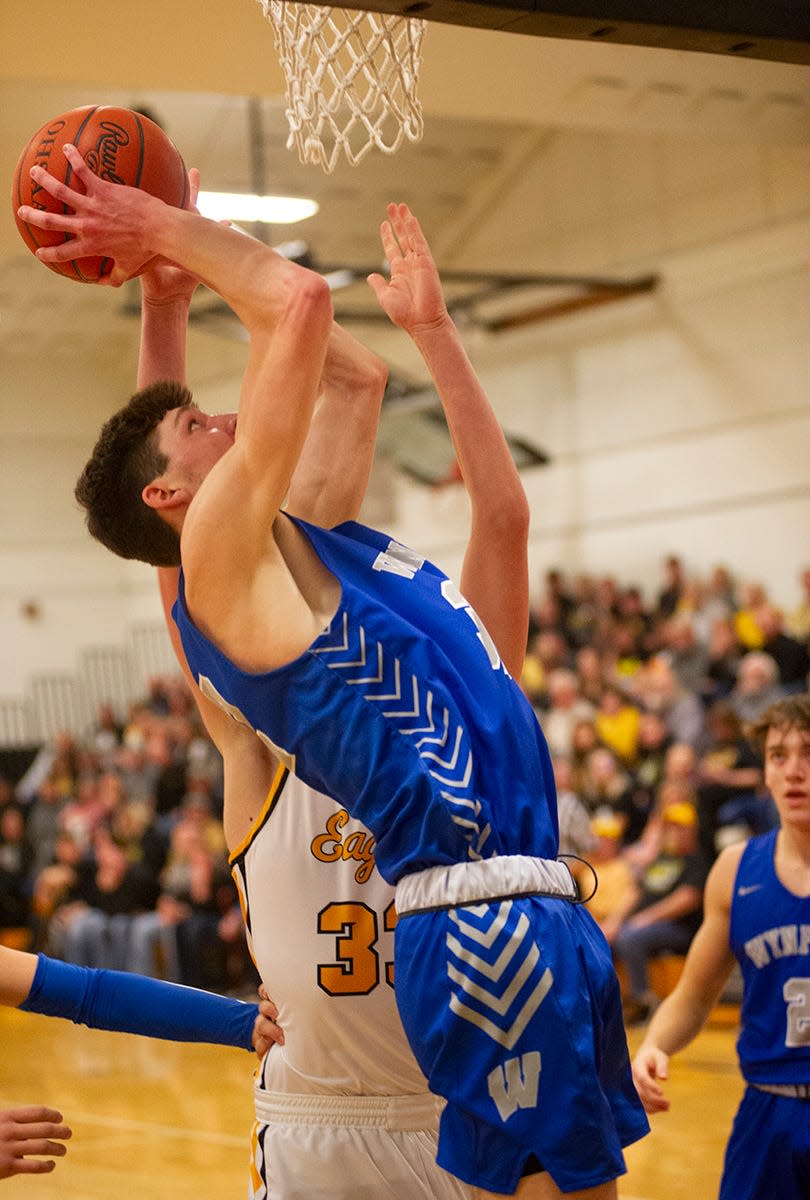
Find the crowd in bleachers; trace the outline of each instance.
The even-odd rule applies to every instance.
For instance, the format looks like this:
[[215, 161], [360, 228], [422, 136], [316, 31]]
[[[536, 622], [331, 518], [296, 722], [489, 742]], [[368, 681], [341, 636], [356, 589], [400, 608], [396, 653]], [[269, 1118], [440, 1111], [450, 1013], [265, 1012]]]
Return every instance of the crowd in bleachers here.
[[43, 746], [15, 788], [5, 782], [0, 793], [0, 925], [24, 931], [28, 947], [80, 965], [134, 971], [216, 991], [255, 990], [257, 979], [248, 954], [237, 894], [230, 874], [221, 820], [223, 799], [221, 759], [201, 726], [187, 684], [180, 677], [152, 680], [148, 695], [119, 723], [109, 706], [101, 706], [94, 726], [81, 738], [66, 734]]
[[[677, 556], [664, 561], [664, 578], [646, 601], [640, 587], [584, 575], [570, 580], [557, 570], [546, 573], [533, 612], [521, 685], [536, 710], [550, 746], [557, 785], [562, 851], [579, 881], [590, 906], [623, 967], [628, 1021], [646, 1018], [654, 1001], [649, 983], [648, 962], [663, 951], [684, 953], [700, 920], [703, 883], [712, 861], [725, 843], [773, 827], [776, 811], [763, 789], [761, 763], [745, 738], [745, 726], [782, 694], [807, 691], [810, 671], [810, 568], [801, 572], [795, 604], [783, 612], [772, 603], [765, 586], [737, 581], [720, 566], [705, 580], [687, 574]], [[258, 981], [249, 957], [222, 831], [222, 763], [201, 726], [187, 685], [180, 678], [154, 679], [147, 695], [121, 719], [106, 705], [82, 738], [65, 734], [41, 748], [20, 781], [0, 780], [0, 927], [22, 931], [26, 945], [78, 964], [129, 970], [221, 991], [252, 990]]]
[[765, 586], [735, 581], [727, 570], [718, 566], [706, 580], [687, 574], [678, 556], [669, 556], [657, 591], [646, 603], [638, 586], [621, 587], [614, 578], [566, 578], [558, 571], [549, 571], [533, 613], [522, 686], [535, 707], [550, 746], [557, 784], [562, 853], [567, 855], [585, 896], [593, 889], [592, 865], [598, 876], [598, 889], [588, 903], [611, 944], [623, 978], [627, 1021], [645, 1020], [657, 999], [650, 986], [649, 963], [660, 953], [684, 954], [701, 920], [703, 883], [714, 859], [725, 844], [772, 828], [777, 820], [774, 806], [762, 785], [762, 764], [746, 738], [745, 728], [781, 695], [808, 690], [810, 670], [810, 570], [801, 571], [795, 604], [784, 612], [772, 603]]

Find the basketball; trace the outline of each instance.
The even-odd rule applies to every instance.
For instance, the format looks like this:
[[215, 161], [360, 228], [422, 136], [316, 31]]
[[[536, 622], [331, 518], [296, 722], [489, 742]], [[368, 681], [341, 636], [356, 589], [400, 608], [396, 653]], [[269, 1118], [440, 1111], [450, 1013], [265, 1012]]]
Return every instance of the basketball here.
[[[187, 172], [180, 153], [158, 124], [141, 113], [121, 107], [89, 105], [73, 109], [50, 120], [35, 133], [20, 155], [13, 177], [12, 202], [16, 223], [24, 242], [33, 253], [41, 246], [58, 244], [70, 238], [68, 234], [36, 228], [18, 219], [17, 210], [20, 205], [27, 204], [45, 211], [62, 212], [69, 210], [30, 178], [30, 168], [38, 164], [69, 186], [83, 190], [62, 152], [62, 145], [73, 143], [95, 174], [108, 181], [140, 188], [176, 207], [184, 206], [188, 193]], [[112, 271], [112, 260], [100, 256], [46, 265], [55, 272], [83, 282], [95, 282]]]

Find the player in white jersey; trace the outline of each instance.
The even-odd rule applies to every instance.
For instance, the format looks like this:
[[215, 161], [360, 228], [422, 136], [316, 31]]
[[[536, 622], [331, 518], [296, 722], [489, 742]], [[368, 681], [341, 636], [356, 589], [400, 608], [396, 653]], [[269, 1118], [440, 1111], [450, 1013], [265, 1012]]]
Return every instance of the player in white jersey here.
[[230, 856], [253, 955], [263, 978], [271, 980], [285, 1041], [265, 1056], [255, 1079], [256, 1122], [252, 1139], [251, 1195], [252, 1199], [315, 1200], [345, 1196], [392, 1200], [457, 1200], [471, 1191], [435, 1164], [439, 1100], [428, 1092], [398, 1019], [393, 992], [394, 892], [374, 867], [372, 836], [333, 801], [280, 768], [263, 811], [245, 845]]
[[[468, 1200], [473, 1190], [435, 1164], [440, 1101], [429, 1092], [401, 1026], [393, 991], [394, 890], [374, 867], [373, 837], [333, 800], [309, 788], [280, 765], [269, 749], [204, 698], [191, 680], [204, 720], [226, 763], [225, 830], [253, 957], [277, 1004], [284, 1038], [264, 1059], [255, 1079], [256, 1120], [251, 1139], [250, 1196], [259, 1200]], [[324, 397], [290, 488], [289, 510], [327, 525], [357, 515], [370, 470], [386, 370], [378, 360], [336, 326], [324, 381]], [[508, 472], [510, 485], [481, 495], [478, 516], [482, 539], [498, 547], [497, 586], [490, 586], [491, 567], [482, 561], [478, 577], [493, 599], [475, 598], [514, 660], [525, 646], [528, 598], [522, 489], [505, 442], [501, 459], [487, 446], [487, 480]], [[184, 380], [185, 324], [194, 282], [178, 270], [156, 265], [142, 276], [143, 302], [139, 387], [164, 376]], [[459, 431], [461, 448], [493, 436], [489, 407]], [[159, 573], [164, 607], [180, 661], [186, 664], [169, 613], [176, 594], [177, 572], [167, 568]], [[328, 469], [337, 458], [348, 464], [342, 474]], [[432, 261], [428, 281], [441, 292]]]
[[[394, 893], [374, 868], [372, 836], [334, 801], [280, 768], [264, 809], [245, 846], [231, 855], [231, 864], [242, 904], [252, 955], [278, 996], [279, 1021], [286, 1039], [278, 1054], [268, 1055], [260, 1075], [269, 1090], [331, 1094], [360, 1094], [367, 1088], [380, 1096], [421, 1092], [425, 1084], [397, 1021], [392, 1022]], [[352, 1049], [337, 1065], [335, 1046], [348, 1041]]]

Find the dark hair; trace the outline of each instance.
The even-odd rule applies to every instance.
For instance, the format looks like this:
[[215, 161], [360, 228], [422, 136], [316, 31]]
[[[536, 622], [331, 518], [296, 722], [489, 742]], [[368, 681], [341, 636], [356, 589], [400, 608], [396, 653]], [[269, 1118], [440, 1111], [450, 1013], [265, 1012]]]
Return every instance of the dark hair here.
[[810, 693], [790, 695], [770, 705], [756, 721], [747, 726], [746, 733], [749, 741], [760, 753], [764, 752], [765, 740], [770, 729], [774, 728], [786, 731], [794, 727], [802, 732], [810, 732]]
[[136, 393], [102, 428], [92, 454], [76, 484], [74, 496], [86, 511], [87, 524], [90, 534], [120, 557], [140, 560], [156, 566], [172, 566], [180, 563], [179, 535], [155, 510], [148, 507], [141, 498], [143, 489], [166, 469], [169, 460], [157, 447], [156, 428], [168, 411], [192, 404], [190, 391], [174, 381], [160, 381]]

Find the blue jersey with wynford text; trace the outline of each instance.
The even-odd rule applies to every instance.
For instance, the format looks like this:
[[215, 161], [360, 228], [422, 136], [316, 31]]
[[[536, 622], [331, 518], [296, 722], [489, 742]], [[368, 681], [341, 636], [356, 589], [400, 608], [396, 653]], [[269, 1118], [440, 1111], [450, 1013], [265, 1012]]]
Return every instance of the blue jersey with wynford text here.
[[174, 615], [191, 670], [204, 693], [259, 732], [307, 784], [339, 801], [374, 833], [377, 868], [390, 883], [413, 870], [505, 854], [557, 857], [558, 837], [554, 783], [547, 747], [532, 707], [502, 665], [490, 636], [453, 583], [432, 565], [384, 535], [351, 521], [328, 531], [297, 521], [324, 565], [342, 583], [342, 599], [330, 626], [295, 661], [265, 673], [246, 673], [235, 666], [193, 625], [185, 605], [182, 574]]
[[744, 989], [738, 1050], [742, 1073], [748, 1082], [785, 1084], [810, 1083], [810, 897], [799, 897], [788, 890], [777, 877], [774, 864], [777, 829], [751, 840], [744, 850], [735, 879], [731, 908], [730, 945], [742, 969]]

